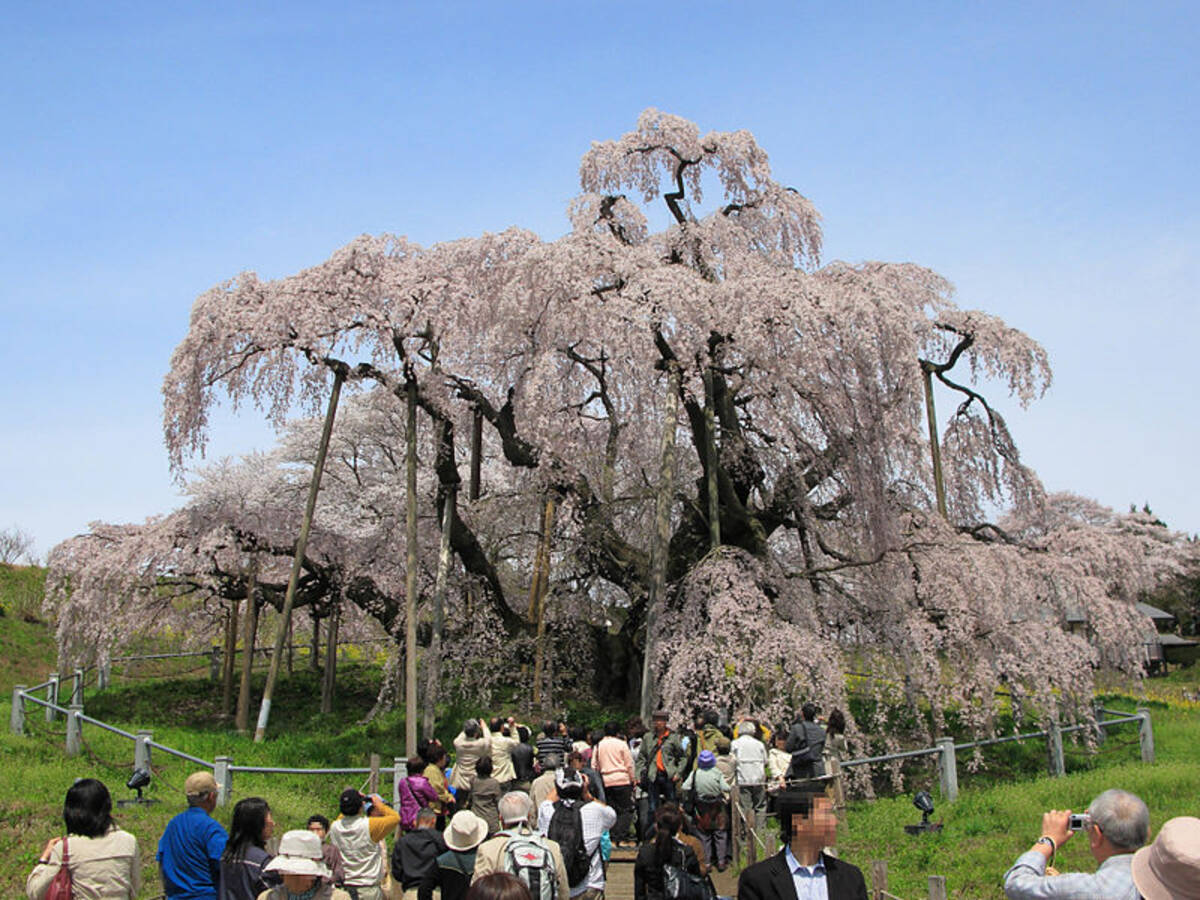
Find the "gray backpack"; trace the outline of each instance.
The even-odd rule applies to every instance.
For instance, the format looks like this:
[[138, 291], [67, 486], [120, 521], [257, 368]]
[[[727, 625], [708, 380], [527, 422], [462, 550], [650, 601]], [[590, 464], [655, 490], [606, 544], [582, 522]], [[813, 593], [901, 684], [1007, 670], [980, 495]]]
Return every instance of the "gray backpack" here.
[[543, 839], [539, 835], [505, 831], [500, 833], [510, 837], [503, 851], [502, 870], [519, 878], [528, 888], [533, 900], [556, 900], [557, 886], [557, 874], [553, 855]]

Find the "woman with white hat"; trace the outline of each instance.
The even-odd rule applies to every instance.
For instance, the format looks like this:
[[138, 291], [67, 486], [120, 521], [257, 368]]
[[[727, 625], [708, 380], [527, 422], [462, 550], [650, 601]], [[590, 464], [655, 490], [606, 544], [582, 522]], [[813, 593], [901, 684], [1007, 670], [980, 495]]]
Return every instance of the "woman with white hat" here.
[[313, 832], [306, 830], [293, 830], [285, 833], [280, 842], [278, 854], [264, 867], [264, 871], [274, 872], [281, 876], [283, 883], [259, 894], [257, 900], [351, 900], [351, 896], [344, 890], [333, 886], [330, 880], [331, 874], [323, 859], [323, 851], [320, 838]]
[[440, 886], [442, 900], [462, 900], [468, 890], [474, 873], [476, 850], [488, 834], [488, 826], [485, 820], [469, 810], [462, 810], [454, 814], [443, 834], [448, 850], [438, 857], [438, 882]]

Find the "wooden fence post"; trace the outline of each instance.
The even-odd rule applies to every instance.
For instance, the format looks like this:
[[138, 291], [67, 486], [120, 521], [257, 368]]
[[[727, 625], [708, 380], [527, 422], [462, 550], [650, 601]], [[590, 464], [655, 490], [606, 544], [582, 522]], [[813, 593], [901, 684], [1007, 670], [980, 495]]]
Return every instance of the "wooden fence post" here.
[[1141, 717], [1139, 728], [1139, 735], [1141, 754], [1141, 758], [1144, 763], [1153, 763], [1155, 759], [1155, 752], [1153, 730], [1150, 711], [1147, 707], [1137, 707], [1137, 715]]
[[210, 650], [210, 672], [209, 679], [214, 683], [220, 680], [222, 667], [222, 653], [219, 645], [213, 644]]
[[1105, 718], [1105, 713], [1101, 701], [1094, 701], [1094, 717], [1097, 724], [1097, 735], [1096, 740], [1098, 744], [1103, 743], [1106, 737], [1106, 731], [1103, 725]]
[[1052, 720], [1046, 725], [1047, 737], [1047, 745], [1049, 761], [1049, 775], [1056, 777], [1062, 777], [1065, 773], [1065, 768], [1063, 752], [1061, 727], [1057, 720]]
[[83, 668], [76, 667], [74, 671], [73, 685], [71, 699], [71, 704], [83, 705], [84, 676], [84, 672]]
[[958, 796], [958, 788], [956, 762], [956, 752], [953, 738], [944, 737], [937, 740], [940, 751], [939, 758], [939, 769], [940, 787], [943, 800], [950, 802], [956, 801]]
[[929, 876], [928, 882], [929, 894], [929, 900], [947, 900], [946, 886], [944, 876]]
[[407, 767], [407, 760], [403, 758], [397, 757], [394, 760], [393, 786], [392, 797], [393, 800], [392, 807], [398, 810], [400, 809], [400, 785], [402, 780], [406, 777]]
[[13, 690], [11, 711], [10, 718], [10, 732], [16, 735], [23, 735], [25, 732], [25, 714], [23, 693], [25, 689], [26, 685], [16, 685]]
[[[47, 687], [47, 702], [57, 705], [59, 701], [59, 677], [56, 673], [49, 676], [49, 683]], [[55, 721], [57, 714], [53, 706], [45, 706], [45, 718], [46, 722], [51, 723]]]
[[66, 719], [65, 752], [67, 756], [78, 756], [82, 747], [81, 722], [79, 717], [83, 712], [82, 704], [71, 703]]
[[873, 900], [883, 900], [885, 894], [888, 888], [888, 872], [886, 860], [873, 860], [871, 864], [871, 871], [873, 894]]
[[829, 762], [830, 768], [831, 782], [833, 789], [833, 798], [835, 810], [839, 814], [839, 818], [842, 818], [846, 805], [843, 772], [841, 768], [840, 761], [833, 757]]
[[107, 661], [98, 665], [97, 676], [97, 689], [104, 690], [109, 687], [110, 673], [110, 665]]
[[381, 759], [380, 754], [376, 753], [371, 753], [369, 760], [370, 771], [368, 783], [368, 794], [377, 794], [379, 786]]
[[152, 732], [145, 730], [139, 730], [137, 733], [137, 738], [134, 749], [134, 766], [135, 770], [140, 769], [151, 770], [151, 750], [150, 743], [152, 739]]
[[214, 760], [214, 777], [217, 783], [217, 806], [226, 806], [232, 796], [232, 759], [228, 756], [217, 756]]

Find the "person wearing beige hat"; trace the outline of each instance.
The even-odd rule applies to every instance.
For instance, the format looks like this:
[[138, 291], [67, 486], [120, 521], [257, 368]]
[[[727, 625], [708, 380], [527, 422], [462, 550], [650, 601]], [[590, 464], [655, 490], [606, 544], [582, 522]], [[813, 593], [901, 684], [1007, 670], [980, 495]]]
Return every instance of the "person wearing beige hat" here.
[[437, 858], [438, 871], [437, 882], [441, 890], [441, 900], [462, 900], [470, 886], [474, 871], [477, 849], [488, 835], [488, 825], [482, 818], [469, 810], [463, 810], [455, 813], [443, 833], [444, 839], [448, 849]]
[[[1149, 829], [1149, 811], [1141, 799], [1128, 791], [1109, 789], [1097, 796], [1073, 828], [1071, 810], [1051, 810], [1043, 815], [1040, 836], [1029, 850], [1020, 856], [1004, 876], [1004, 891], [1009, 900], [1069, 900], [1084, 898], [1090, 900], [1138, 900], [1138, 890], [1134, 884], [1131, 868], [1134, 852], [1146, 842]], [[1048, 868], [1056, 850], [1071, 839], [1076, 829], [1085, 832], [1091, 854], [1099, 866], [1094, 873], [1070, 872], [1057, 875]]]
[[217, 784], [211, 772], [201, 771], [188, 776], [184, 787], [188, 808], [170, 820], [158, 844], [157, 859], [165, 895], [168, 899], [182, 897], [197, 900], [216, 900], [221, 858], [228, 838], [226, 831], [211, 815], [217, 803]]
[[256, 900], [351, 900], [351, 894], [344, 890], [333, 886], [331, 882], [331, 872], [324, 862], [322, 842], [316, 834], [307, 830], [293, 830], [285, 833], [280, 841], [279, 852], [264, 868], [264, 872], [273, 872], [282, 878], [282, 883], [259, 894]]
[[1144, 900], [1200, 900], [1200, 818], [1185, 816], [1171, 819], [1164, 824], [1152, 844], [1137, 851], [1134, 855], [1131, 867], [1134, 884]]

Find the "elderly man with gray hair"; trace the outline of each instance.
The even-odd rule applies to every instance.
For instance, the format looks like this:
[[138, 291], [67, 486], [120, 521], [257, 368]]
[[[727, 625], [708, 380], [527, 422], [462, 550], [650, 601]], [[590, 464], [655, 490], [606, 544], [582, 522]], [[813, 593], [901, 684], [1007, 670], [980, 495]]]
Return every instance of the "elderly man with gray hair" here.
[[533, 803], [528, 793], [521, 791], [513, 791], [503, 795], [498, 802], [498, 813], [504, 830], [481, 844], [477, 852], [472, 883], [494, 872], [506, 872], [516, 875], [529, 887], [533, 900], [544, 898], [567, 900], [569, 893], [568, 877], [559, 844], [529, 827], [529, 819]]
[[[1020, 856], [1004, 877], [1005, 894], [1011, 900], [1136, 900], [1140, 894], [1134, 883], [1131, 868], [1134, 852], [1146, 842], [1149, 830], [1149, 813], [1145, 803], [1138, 796], [1126, 791], [1111, 788], [1095, 798], [1084, 815], [1072, 816], [1071, 810], [1051, 810], [1043, 815], [1040, 836], [1031, 849]], [[1098, 865], [1095, 874], [1073, 873], [1056, 874], [1048, 867], [1057, 849], [1070, 840], [1076, 830], [1086, 831], [1090, 850]]]

